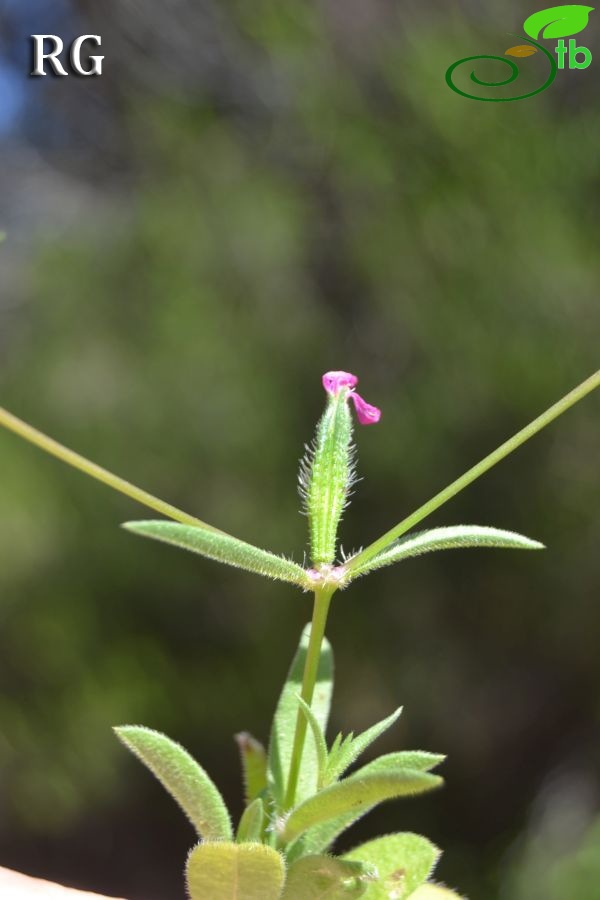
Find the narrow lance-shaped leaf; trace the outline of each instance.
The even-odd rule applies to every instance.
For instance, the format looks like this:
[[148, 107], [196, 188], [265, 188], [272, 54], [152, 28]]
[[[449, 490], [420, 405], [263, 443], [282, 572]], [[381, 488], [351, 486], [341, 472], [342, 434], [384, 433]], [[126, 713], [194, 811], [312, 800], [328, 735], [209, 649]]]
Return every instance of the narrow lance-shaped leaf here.
[[375, 878], [374, 867], [359, 861], [344, 861], [327, 855], [314, 855], [299, 859], [290, 866], [281, 900], [342, 900], [353, 900], [364, 897], [369, 885]]
[[261, 799], [257, 798], [244, 810], [239, 825], [236, 836], [237, 843], [254, 842], [261, 842], [265, 817], [264, 812], [264, 806]]
[[284, 842], [291, 842], [312, 827], [329, 820], [334, 820], [347, 814], [352, 815], [354, 821], [367, 811], [385, 800], [416, 794], [435, 788], [442, 783], [442, 779], [425, 771], [408, 770], [400, 771], [353, 775], [325, 789], [301, 803], [283, 820], [279, 828], [280, 839]]
[[[294, 841], [288, 851], [289, 859], [294, 860], [307, 853], [321, 853], [329, 849], [337, 837], [345, 831], [363, 815], [370, 811], [376, 803], [357, 809], [352, 809], [332, 819], [327, 820], [309, 828], [302, 836]], [[425, 773], [435, 768], [445, 760], [445, 756], [423, 751], [400, 751], [379, 757], [357, 770], [351, 777], [358, 779], [379, 774], [398, 774], [401, 778], [407, 772], [417, 771]], [[439, 778], [431, 788], [442, 782]]]
[[241, 732], [234, 736], [239, 750], [242, 769], [245, 793], [245, 801], [248, 805], [267, 788], [267, 758], [264, 746], [247, 732]]
[[345, 741], [336, 749], [335, 744], [331, 749], [327, 766], [325, 780], [328, 783], [340, 777], [344, 772], [371, 744], [397, 721], [402, 712], [402, 706], [388, 717], [372, 726], [361, 734]]
[[[295, 656], [281, 694], [274, 717], [268, 756], [268, 769], [269, 787], [279, 809], [283, 809], [299, 706], [298, 697], [301, 687], [310, 633], [310, 624], [304, 630]], [[333, 656], [331, 646], [325, 638], [321, 647], [317, 678], [311, 708], [322, 730], [325, 731], [328, 719], [333, 685]], [[318, 769], [317, 755], [314, 743], [306, 740], [303, 751], [302, 762], [296, 795], [298, 802], [314, 793], [317, 787]]]
[[122, 726], [114, 729], [117, 736], [149, 769], [176, 801], [194, 826], [199, 836], [208, 841], [226, 841], [232, 839], [232, 829], [229, 814], [219, 791], [206, 773], [184, 748], [157, 731], [137, 726]]
[[326, 741], [322, 728], [316, 716], [309, 705], [298, 695], [298, 701], [310, 727], [313, 737], [317, 756], [318, 774], [317, 780], [319, 788], [323, 786], [323, 782], [325, 771], [327, 764], [328, 753]]
[[377, 838], [362, 845], [343, 855], [342, 859], [370, 864], [375, 867], [378, 874], [376, 881], [368, 887], [364, 900], [387, 900], [391, 897], [402, 900], [413, 896], [413, 892], [417, 889], [430, 877], [440, 856], [440, 850], [424, 837], [411, 833], [400, 833]]
[[155, 521], [138, 521], [125, 523], [123, 527], [131, 532], [191, 551], [211, 559], [267, 577], [292, 583], [302, 587], [308, 587], [307, 577], [303, 568], [294, 562], [235, 538], [227, 535], [177, 523], [157, 520]]
[[390, 565], [405, 559], [440, 550], [472, 548], [495, 548], [531, 550], [544, 549], [544, 544], [513, 532], [484, 526], [464, 526], [460, 525], [433, 529], [410, 535], [393, 542], [390, 546], [375, 557], [353, 566], [351, 558], [348, 562], [348, 571], [352, 579], [375, 569]]
[[424, 772], [429, 772], [443, 763], [446, 759], [445, 755], [422, 751], [396, 751], [379, 757], [366, 764], [354, 773], [353, 777], [390, 772], [413, 770]]
[[285, 879], [285, 868], [282, 856], [272, 848], [259, 844], [203, 843], [192, 850], [188, 858], [186, 869], [186, 877], [190, 900], [279, 900]]

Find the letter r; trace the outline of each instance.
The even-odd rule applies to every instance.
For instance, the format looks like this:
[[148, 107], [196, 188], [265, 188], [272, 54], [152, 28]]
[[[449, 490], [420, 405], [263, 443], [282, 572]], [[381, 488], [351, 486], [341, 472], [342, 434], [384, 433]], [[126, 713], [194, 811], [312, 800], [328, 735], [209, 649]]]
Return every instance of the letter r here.
[[[31, 35], [33, 42], [33, 57], [34, 67], [31, 73], [32, 76], [45, 76], [44, 63], [46, 59], [51, 64], [55, 74], [61, 76], [67, 76], [68, 72], [63, 67], [59, 57], [63, 49], [63, 42], [58, 36], [49, 34]], [[44, 40], [52, 41], [55, 48], [48, 53], [44, 53]]]

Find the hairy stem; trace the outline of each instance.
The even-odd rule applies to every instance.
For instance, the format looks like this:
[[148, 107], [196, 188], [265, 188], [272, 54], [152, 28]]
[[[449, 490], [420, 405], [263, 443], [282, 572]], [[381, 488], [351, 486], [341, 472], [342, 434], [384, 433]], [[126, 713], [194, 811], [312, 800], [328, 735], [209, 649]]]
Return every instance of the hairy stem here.
[[557, 402], [491, 453], [393, 528], [367, 547], [346, 564], [349, 575], [355, 569], [375, 556], [390, 544], [440, 507], [559, 416], [593, 390], [600, 386], [600, 369]]
[[[318, 673], [322, 643], [325, 633], [326, 624], [331, 600], [334, 591], [329, 588], [322, 588], [315, 591], [312, 622], [310, 635], [305, 664], [301, 694], [302, 699], [310, 706], [312, 701]], [[297, 716], [287, 789], [284, 803], [285, 809], [291, 809], [294, 805], [307, 728], [307, 719], [299, 707]]]
[[67, 448], [0, 407], [0, 425], [66, 463], [138, 502], [176, 521], [222, 533], [214, 527], [141, 489]]

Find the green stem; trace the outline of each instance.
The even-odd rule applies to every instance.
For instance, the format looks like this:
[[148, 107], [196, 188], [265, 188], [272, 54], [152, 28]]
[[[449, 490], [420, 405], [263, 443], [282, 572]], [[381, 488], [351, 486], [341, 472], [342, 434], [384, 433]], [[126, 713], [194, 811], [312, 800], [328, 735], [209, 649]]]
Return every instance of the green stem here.
[[141, 489], [67, 448], [0, 407], [0, 426], [4, 427], [62, 461], [142, 504], [174, 520], [220, 533], [224, 533], [214, 527]]
[[[331, 599], [334, 591], [330, 589], [323, 588], [315, 590], [312, 623], [305, 664], [301, 694], [302, 699], [310, 706], [312, 701], [318, 673], [321, 651]], [[290, 766], [289, 776], [284, 805], [286, 809], [291, 809], [294, 805], [307, 728], [307, 719], [299, 708], [297, 716]]]
[[348, 574], [352, 573], [353, 569], [373, 558], [390, 544], [440, 507], [559, 416], [593, 390], [600, 386], [600, 369], [587, 379], [478, 463], [393, 528], [367, 547], [349, 562], [347, 568]]

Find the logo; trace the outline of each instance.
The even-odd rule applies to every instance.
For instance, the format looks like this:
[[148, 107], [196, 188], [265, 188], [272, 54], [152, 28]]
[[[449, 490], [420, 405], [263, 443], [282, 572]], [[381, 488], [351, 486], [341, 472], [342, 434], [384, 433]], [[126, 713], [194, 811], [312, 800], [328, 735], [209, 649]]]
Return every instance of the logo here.
[[[88, 55], [87, 64], [85, 68], [82, 61], [82, 51], [85, 44], [91, 43], [97, 48], [101, 46], [102, 38], [98, 35], [81, 35], [72, 42], [68, 54], [61, 60], [64, 48], [64, 43], [60, 37], [50, 34], [31, 35], [33, 56], [33, 62], [31, 76], [47, 76], [45, 66], [47, 62], [56, 76], [66, 76], [70, 73], [65, 69], [65, 64], [70, 68], [72, 73], [81, 76], [98, 76], [102, 74], [102, 66], [103, 56], [95, 55]], [[45, 52], [49, 44], [49, 50]]]
[[[487, 102], [508, 102], [525, 99], [540, 93], [549, 87], [555, 79], [558, 69], [586, 69], [592, 61], [592, 53], [587, 47], [579, 46], [572, 36], [578, 34], [586, 28], [592, 7], [580, 5], [563, 5], [542, 10], [531, 15], [525, 21], [523, 27], [525, 35], [511, 35], [527, 42], [510, 47], [503, 56], [481, 55], [471, 56], [458, 60], [447, 69], [445, 79], [451, 90], [465, 98]], [[516, 63], [505, 57], [526, 58], [538, 53], [543, 54], [549, 66], [549, 73], [541, 87], [529, 89], [517, 96], [479, 96], [470, 92], [472, 88], [466, 78], [469, 66], [463, 65], [482, 60], [494, 60], [493, 66], [489, 63], [480, 66], [480, 72], [489, 71], [491, 76], [497, 68], [496, 63], [500, 62], [510, 70], [508, 76], [503, 79], [485, 80], [477, 76], [474, 68], [470, 73], [470, 81], [484, 89], [502, 88], [516, 81], [521, 73]], [[559, 39], [555, 47], [549, 49], [540, 43], [540, 39]], [[534, 73], [528, 73], [530, 81]], [[566, 44], [564, 38], [570, 38]]]

